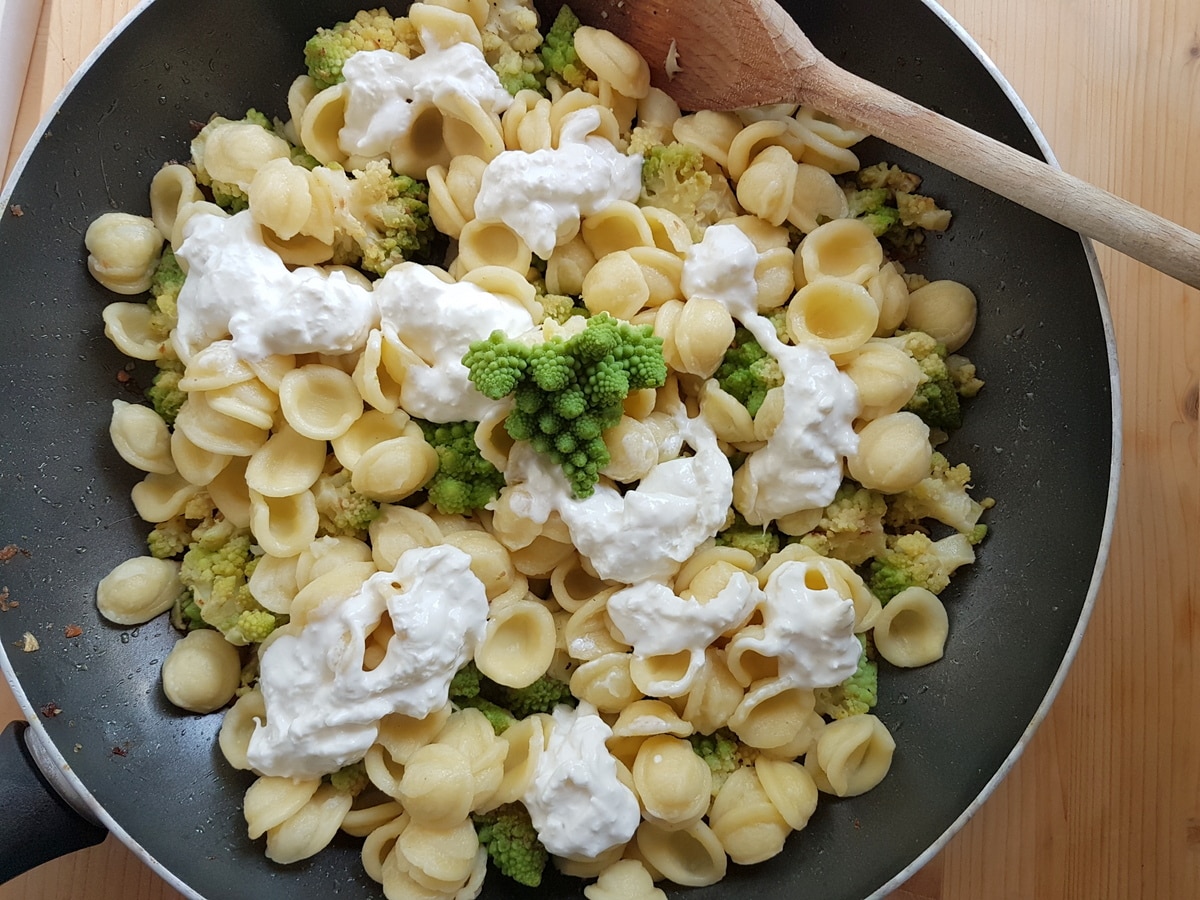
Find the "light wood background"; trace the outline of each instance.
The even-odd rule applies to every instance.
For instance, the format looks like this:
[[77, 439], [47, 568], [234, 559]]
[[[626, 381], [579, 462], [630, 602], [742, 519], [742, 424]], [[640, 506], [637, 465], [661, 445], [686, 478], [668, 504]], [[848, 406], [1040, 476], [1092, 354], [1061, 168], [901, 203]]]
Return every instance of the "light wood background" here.
[[[1115, 540], [1103, 590], [1076, 662], [1054, 708], [1014, 770], [984, 807], [933, 861], [893, 896], [898, 900], [1000, 900], [1004, 898], [1200, 898], [1200, 557], [1200, 429], [1196, 420], [1200, 382], [1200, 294], [1107, 250], [1098, 248], [1113, 310], [1123, 379], [1125, 464]], [[1200, 232], [1200, 2], [1178, 0], [942, 0], [1007, 76], [1040, 124], [1065, 169]], [[21, 112], [14, 156], [44, 110], [93, 47], [133, 4], [133, 0], [46, 0]], [[100, 846], [48, 864], [0, 887], [0, 900], [167, 900], [178, 896], [111, 837]], [[0, 684], [0, 724], [20, 714], [6, 688]]]

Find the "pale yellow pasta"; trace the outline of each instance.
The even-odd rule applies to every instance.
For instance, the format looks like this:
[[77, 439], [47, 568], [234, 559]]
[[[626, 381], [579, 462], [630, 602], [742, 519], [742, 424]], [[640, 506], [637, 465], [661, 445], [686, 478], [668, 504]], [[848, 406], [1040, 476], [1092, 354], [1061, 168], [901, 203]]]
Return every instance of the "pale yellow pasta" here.
[[603, 434], [603, 439], [610, 454], [610, 459], [600, 473], [618, 482], [630, 483], [643, 479], [658, 462], [658, 443], [651, 429], [636, 419], [623, 415], [618, 423]]
[[728, 859], [722, 844], [708, 825], [701, 821], [685, 829], [669, 831], [651, 822], [643, 821], [635, 835], [638, 852], [666, 879], [685, 887], [700, 887], [716, 883], [726, 875]]
[[268, 435], [267, 429], [230, 416], [213, 408], [208, 400], [207, 392], [195, 392], [188, 395], [176, 418], [175, 429], [183, 431], [186, 437], [195, 445], [216, 454], [243, 457], [248, 457], [266, 442]]
[[926, 332], [952, 352], [962, 347], [974, 332], [977, 315], [977, 301], [973, 292], [963, 284], [948, 280], [938, 280], [922, 286], [910, 294], [908, 308], [903, 323], [907, 329]]
[[254, 369], [236, 353], [231, 340], [218, 340], [199, 350], [189, 359], [179, 383], [179, 390], [186, 392], [206, 392], [221, 389], [256, 378]]
[[251, 489], [249, 493], [250, 501], [250, 528], [258, 544], [269, 554], [284, 557], [297, 555], [305, 550], [315, 537], [320, 524], [314, 496], [310, 490], [284, 497], [273, 497], [265, 496]]
[[[619, 845], [603, 852], [591, 859], [569, 859], [558, 857], [552, 857], [553, 862], [558, 871], [571, 878], [588, 879], [597, 878], [602, 871], [622, 858], [628, 845]], [[617, 769], [617, 778], [626, 784], [622, 766], [618, 760]]]
[[249, 489], [265, 497], [282, 498], [305, 492], [318, 480], [326, 461], [326, 443], [302, 435], [286, 425], [271, 436], [249, 459], [246, 470], [246, 482]]
[[402, 410], [397, 409], [389, 413], [377, 410], [368, 410], [341, 435], [330, 442], [336, 459], [344, 468], [353, 471], [362, 455], [377, 444], [404, 436], [411, 420], [408, 414]]
[[736, 864], [750, 865], [765, 861], [779, 854], [791, 829], [765, 791], [754, 768], [742, 767], [731, 773], [714, 800], [709, 813], [709, 822], [713, 833], [723, 849]]
[[710, 647], [705, 650], [705, 663], [685, 697], [681, 715], [701, 733], [709, 734], [726, 725], [744, 697], [744, 690], [727, 667], [726, 650]]
[[790, 159], [795, 162], [804, 150], [804, 141], [795, 128], [789, 128], [789, 121], [766, 117], [743, 128], [732, 141], [729, 148], [726, 169], [735, 182], [739, 181], [762, 153], [771, 148], [779, 148], [787, 151]]
[[[539, 534], [525, 546], [518, 549], [512, 549], [512, 557], [514, 565], [519, 572], [531, 578], [546, 578], [558, 564], [576, 552], [575, 547], [568, 541], [557, 540], [544, 534]], [[498, 538], [504, 539], [497, 533]]]
[[797, 250], [803, 269], [805, 281], [810, 284], [824, 278], [835, 278], [863, 285], [880, 270], [883, 260], [882, 247], [869, 226], [860, 219], [842, 218], [824, 223], [806, 235]]
[[550, 121], [551, 100], [530, 89], [524, 89], [515, 94], [511, 103], [501, 116], [502, 130], [506, 148], [510, 150], [520, 150], [528, 153], [552, 148], [552, 131]]
[[289, 131], [288, 139], [299, 145], [300, 141], [298, 130], [300, 121], [307, 106], [320, 90], [315, 80], [306, 73], [296, 77], [289, 86], [287, 94], [287, 105], [290, 121], [286, 124]]
[[594, 110], [599, 116], [599, 123], [586, 135], [575, 135], [579, 137], [596, 136], [604, 138], [617, 147], [622, 146], [621, 129], [613, 110], [606, 106], [598, 96], [583, 89], [574, 89], [556, 98], [552, 96], [550, 119], [553, 147], [559, 147], [563, 126], [572, 113], [585, 109]]
[[601, 713], [616, 713], [644, 694], [634, 683], [631, 672], [632, 657], [628, 652], [612, 651], [598, 655], [575, 668], [570, 675], [569, 682], [572, 693], [581, 699], [593, 704]]
[[247, 823], [248, 835], [252, 840], [256, 840], [300, 811], [313, 797], [321, 784], [321, 778], [299, 779], [260, 775], [245, 793], [243, 803], [243, 813]]
[[411, 820], [407, 814], [401, 814], [389, 822], [377, 828], [368, 834], [362, 846], [361, 857], [365, 872], [376, 882], [382, 883], [384, 879], [383, 868], [384, 862], [392, 853], [396, 840]]
[[879, 654], [891, 664], [901, 667], [913, 667], [926, 665], [942, 658], [950, 624], [945, 607], [937, 596], [924, 588], [913, 586], [895, 595], [883, 608], [875, 622], [873, 635]]
[[889, 336], [898, 329], [907, 315], [910, 293], [900, 269], [895, 262], [887, 262], [866, 283], [866, 287], [879, 308], [879, 321], [875, 334], [879, 336]]
[[345, 572], [350, 565], [361, 563], [372, 563], [372, 550], [365, 542], [353, 537], [325, 535], [314, 540], [300, 553], [294, 559], [294, 578], [298, 590], [306, 586], [329, 573], [340, 571]]
[[200, 629], [189, 633], [174, 645], [163, 662], [161, 673], [163, 690], [168, 700], [177, 707], [200, 714], [207, 714], [221, 708], [232, 700], [240, 684], [242, 664], [236, 647], [220, 632], [210, 629]]
[[780, 225], [786, 220], [791, 209], [796, 184], [798, 167], [790, 152], [784, 147], [772, 144], [758, 154], [742, 174], [737, 183], [736, 194], [739, 202], [748, 211], [774, 225]]
[[[693, 243], [692, 234], [683, 219], [675, 213], [659, 207], [645, 206], [642, 211], [653, 237], [655, 247], [676, 256], [681, 257]], [[680, 268], [683, 260], [680, 258]]]
[[363, 582], [376, 572], [372, 563], [356, 562], [344, 562], [331, 571], [327, 571], [307, 581], [297, 578], [298, 590], [289, 609], [291, 624], [302, 626], [306, 624], [311, 614], [327, 604], [331, 605], [344, 601], [361, 589]]
[[397, 798], [413, 820], [435, 828], [453, 827], [467, 818], [474, 796], [473, 782], [470, 762], [457, 748], [441, 743], [434, 742], [417, 749], [406, 764], [398, 786]]
[[766, 748], [777, 747], [793, 739], [814, 706], [815, 699], [812, 691], [789, 684], [785, 679], [764, 679], [750, 685], [745, 696], [729, 719], [728, 727], [746, 743], [753, 747]]
[[550, 578], [550, 589], [554, 600], [568, 613], [574, 612], [599, 593], [612, 587], [612, 583], [604, 581], [583, 566], [581, 558], [577, 554], [568, 558], [553, 569]]
[[214, 180], [235, 185], [243, 191], [247, 190], [257, 171], [273, 159], [288, 158], [291, 151], [286, 141], [269, 130], [256, 124], [242, 121], [231, 121], [217, 117], [211, 121], [191, 145], [193, 160]]
[[478, 528], [463, 528], [451, 532], [447, 527], [441, 527], [443, 543], [458, 548], [471, 557], [470, 569], [483, 584], [488, 597], [494, 603], [497, 597], [509, 589], [517, 579], [517, 574], [508, 551], [494, 536]]
[[635, 247], [655, 247], [653, 234], [640, 208], [630, 201], [614, 201], [602, 210], [583, 219], [580, 228], [580, 235], [588, 248], [598, 261], [610, 254]]
[[168, 239], [176, 247], [176, 226], [181, 210], [189, 204], [202, 200], [203, 196], [197, 184], [194, 173], [184, 165], [173, 163], [162, 167], [152, 179], [149, 194], [151, 218], [160, 235]]
[[850, 475], [864, 487], [890, 494], [904, 491], [914, 487], [931, 473], [932, 452], [929, 427], [914, 413], [902, 411], [877, 418], [869, 422], [858, 432], [859, 440], [857, 450], [847, 457], [847, 469]]
[[375, 410], [385, 414], [392, 414], [398, 410], [401, 388], [400, 383], [392, 376], [383, 360], [383, 336], [381, 330], [373, 329], [369, 334], [365, 345], [355, 364], [351, 378], [362, 399]]
[[214, 480], [229, 462], [231, 457], [224, 454], [216, 454], [197, 446], [191, 442], [181, 430], [175, 428], [170, 435], [170, 450], [173, 463], [179, 474], [188, 482], [197, 486], [204, 486]]
[[624, 96], [639, 99], [646, 97], [650, 89], [650, 73], [648, 64], [638, 51], [611, 32], [582, 25], [575, 33], [574, 39], [576, 52], [583, 63], [594, 72], [599, 80], [609, 83]]
[[285, 240], [294, 237], [304, 228], [312, 212], [313, 200], [307, 171], [286, 158], [272, 159], [254, 174], [247, 193], [250, 212], [255, 221], [274, 232], [278, 237]]
[[218, 746], [222, 755], [232, 768], [245, 771], [252, 769], [246, 757], [250, 738], [258, 723], [266, 721], [265, 703], [261, 691], [257, 688], [248, 691], [236, 700], [232, 707], [224, 713], [218, 736]]
[[163, 419], [150, 408], [115, 399], [112, 403], [113, 411], [110, 419], [109, 434], [115, 449], [127, 463], [142, 471], [168, 475], [177, 471], [171, 454], [170, 433]]
[[350, 809], [353, 799], [351, 793], [338, 791], [330, 785], [322, 785], [299, 811], [282, 823], [267, 831], [265, 856], [276, 863], [287, 864], [309, 858], [327, 847], [340, 827], [343, 819]]
[[311, 235], [301, 234], [285, 240], [266, 227], [260, 229], [264, 244], [277, 254], [283, 262], [291, 266], [314, 266], [327, 262], [334, 257], [334, 244]]
[[865, 136], [865, 132], [835, 122], [810, 107], [802, 107], [794, 118], [804, 138], [805, 150], [801, 157], [802, 162], [818, 166], [835, 175], [854, 171], [860, 167], [858, 157], [848, 148]]
[[816, 135], [838, 148], [848, 148], [860, 142], [868, 136], [868, 131], [853, 126], [848, 123], [834, 119], [822, 112], [810, 106], [802, 106], [795, 114], [795, 119], [808, 135]]
[[166, 344], [152, 326], [152, 313], [147, 304], [118, 301], [107, 305], [101, 313], [105, 325], [104, 333], [114, 345], [125, 355], [135, 359], [158, 360], [166, 354]]
[[676, 370], [706, 378], [716, 371], [734, 335], [735, 326], [727, 308], [717, 301], [703, 298], [694, 298], [685, 302], [669, 301], [659, 307], [654, 322], [654, 334], [663, 338], [663, 354], [669, 365]]
[[764, 640], [765, 630], [761, 624], [751, 624], [739, 630], [728, 643], [725, 648], [727, 655], [726, 661], [732, 675], [743, 688], [749, 687], [751, 683], [776, 678], [779, 674], [779, 666], [777, 657], [762, 654], [761, 649]]
[[460, 43], [468, 43], [482, 50], [481, 24], [467, 10], [468, 4], [443, 1], [439, 3], [416, 2], [410, 5], [407, 15], [417, 31], [426, 50], [438, 47], [446, 47]]
[[215, 506], [229, 522], [238, 528], [249, 528], [251, 519], [249, 490], [245, 482], [245, 471], [248, 460], [244, 457], [237, 457], [230, 461], [207, 486], [207, 490]]
[[459, 253], [457, 260], [465, 272], [485, 266], [504, 266], [518, 272], [527, 272], [532, 259], [532, 252], [524, 240], [506, 225], [500, 222], [490, 222], [474, 219], [462, 227], [459, 239]]
[[732, 443], [745, 443], [754, 441], [754, 421], [744, 404], [722, 389], [718, 381], [710, 378], [704, 382], [700, 394], [700, 406], [701, 414], [720, 440]]
[[[397, 801], [380, 799], [367, 805], [359, 806], [360, 800], [356, 798], [355, 805], [342, 821], [341, 831], [354, 837], [365, 838], [378, 829], [386, 825], [404, 812], [403, 808]], [[372, 794], [372, 800], [379, 795]]]
[[814, 344], [833, 356], [849, 353], [859, 348], [873, 336], [878, 320], [878, 308], [866, 289], [859, 284], [837, 278], [825, 278], [808, 284], [796, 292], [787, 308], [786, 321], [788, 333], [796, 344]]
[[572, 614], [567, 624], [565, 635], [567, 643], [566, 648], [572, 657], [582, 661], [593, 660], [606, 653], [623, 652], [629, 649], [629, 645], [613, 635], [615, 630], [607, 611], [608, 595], [607, 591], [594, 597]]
[[[675, 252], [657, 245], [632, 247], [627, 252], [640, 269], [648, 291], [645, 306], [656, 307], [672, 299], [682, 299], [682, 294], [680, 285], [683, 268], [683, 259]], [[644, 215], [654, 207], [647, 207], [642, 210]], [[678, 225], [686, 232], [686, 228], [680, 219]], [[651, 223], [651, 215], [646, 215], [647, 222]], [[656, 234], [655, 238], [656, 244], [660, 239]]]
[[755, 279], [757, 287], [756, 305], [759, 312], [766, 312], [780, 307], [790, 299], [796, 286], [794, 274], [794, 254], [788, 247], [777, 247], [761, 252], [755, 270]]
[[861, 406], [859, 418], [866, 420], [875, 419], [900, 411], [910, 399], [923, 378], [923, 373], [914, 359], [900, 348], [885, 342], [872, 340], [865, 343], [841, 369], [855, 383]]
[[639, 131], [651, 137], [657, 143], [669, 143], [673, 140], [672, 127], [682, 114], [677, 103], [664, 91], [652, 86], [638, 102], [637, 117]]
[[643, 694], [653, 697], [677, 697], [686, 693], [695, 677], [692, 661], [692, 654], [688, 649], [674, 653], [646, 655], [636, 655], [630, 662], [630, 673], [634, 683]]
[[388, 796], [399, 801], [400, 795], [400, 785], [405, 768], [380, 744], [376, 743], [369, 748], [363, 759], [364, 768], [368, 778], [373, 786]]
[[625, 858], [611, 864], [600, 873], [596, 882], [583, 888], [583, 892], [587, 900], [666, 900], [666, 894], [660, 889], [654, 886], [652, 875], [642, 862], [635, 859]]
[[432, 518], [422, 512], [402, 506], [383, 504], [379, 516], [369, 524], [368, 530], [374, 560], [380, 571], [391, 571], [402, 554], [413, 547], [431, 547], [441, 542], [443, 536]]
[[470, 270], [460, 280], [475, 285], [496, 296], [513, 301], [526, 309], [536, 321], [543, 318], [544, 310], [537, 298], [536, 288], [527, 279], [524, 274], [505, 266], [484, 266]]
[[[755, 568], [756, 563], [753, 554], [739, 548], [717, 545], [711, 540], [701, 545], [680, 568], [675, 577], [674, 590], [681, 596], [695, 596], [699, 594], [705, 601], [712, 598], [727, 582], [730, 576], [737, 571], [749, 572]], [[708, 582], [709, 587], [701, 588], [703, 582]]]
[[474, 796], [470, 808], [475, 809], [486, 803], [499, 787], [503, 779], [504, 771], [503, 763], [509, 746], [496, 735], [488, 719], [477, 709], [467, 708], [452, 712], [436, 741], [456, 747], [470, 761], [473, 781]]
[[831, 174], [822, 168], [802, 162], [797, 166], [791, 206], [786, 220], [806, 234], [816, 229], [821, 220], [842, 218], [848, 215], [849, 210], [846, 195]]
[[384, 749], [393, 760], [402, 765], [406, 764], [416, 750], [435, 739], [447, 722], [452, 712], [452, 708], [449, 703], [420, 720], [400, 714], [391, 714], [381, 719], [377, 744]]
[[723, 167], [727, 166], [729, 149], [733, 141], [742, 130], [743, 126], [739, 118], [734, 113], [703, 110], [680, 118], [673, 125], [672, 130], [674, 137], [677, 141], [697, 147], [707, 156]]
[[472, 822], [468, 818], [448, 828], [432, 828], [413, 820], [397, 839], [396, 846], [384, 864], [385, 884], [385, 896], [405, 896], [389, 887], [389, 868], [403, 874], [418, 886], [417, 897], [452, 897], [471, 878], [481, 851], [485, 853], [477, 840]]
[[862, 714], [832, 721], [822, 730], [814, 748], [805, 756], [805, 766], [819, 790], [841, 797], [857, 796], [878, 785], [890, 768], [896, 744], [887, 727], [873, 714]]
[[582, 297], [585, 307], [592, 313], [607, 313], [617, 318], [628, 320], [649, 303], [650, 289], [642, 269], [627, 250], [618, 250], [600, 257], [584, 278], [582, 288]]
[[331, 440], [344, 434], [363, 413], [363, 402], [351, 376], [340, 370], [326, 365], [305, 365], [289, 372], [282, 378], [279, 394], [280, 408], [285, 419], [299, 434], [317, 440]]
[[509, 726], [500, 736], [501, 740], [508, 745], [504, 760], [502, 780], [493, 795], [477, 809], [481, 812], [486, 812], [504, 804], [515, 802], [524, 795], [532, 782], [547, 738], [542, 717], [529, 716]]
[[437, 470], [438, 464], [437, 452], [422, 437], [410, 434], [376, 444], [364, 452], [355, 463], [351, 483], [355, 490], [377, 501], [391, 503], [405, 499], [427, 482]]
[[442, 101], [446, 117], [443, 131], [446, 147], [453, 156], [466, 155], [490, 161], [505, 150], [501, 121], [496, 113], [485, 111], [477, 104], [457, 95], [451, 95]]
[[138, 515], [146, 522], [155, 523], [165, 522], [182, 513], [187, 505], [199, 492], [200, 488], [189, 483], [176, 473], [165, 475], [150, 473], [131, 489], [131, 499]]
[[695, 752], [688, 740], [668, 735], [657, 735], [647, 738], [638, 751], [632, 770], [635, 790], [642, 805], [644, 818], [668, 830], [686, 829], [699, 821], [707, 811], [712, 790], [712, 772], [708, 765]]
[[493, 681], [514, 688], [526, 687], [544, 674], [549, 668], [555, 652], [555, 624], [551, 613], [547, 607], [533, 600], [517, 600], [492, 609], [483, 640], [477, 648], [474, 659], [480, 672]]
[[107, 289], [125, 295], [142, 293], [148, 289], [159, 258], [164, 238], [152, 219], [121, 212], [109, 212], [99, 216], [90, 223], [85, 233], [84, 242], [88, 252], [87, 265], [92, 276]]
[[773, 805], [792, 830], [799, 831], [805, 828], [817, 806], [818, 790], [811, 776], [802, 765], [791, 760], [773, 759], [761, 755], [755, 762], [754, 770], [764, 791]]
[[100, 580], [97, 587], [97, 605], [100, 613], [107, 620], [120, 625], [137, 625], [148, 621], [170, 608], [182, 588], [179, 576], [180, 563], [172, 560], [163, 560], [148, 556], [138, 556], [122, 562]]
[[215, 412], [259, 429], [268, 430], [273, 426], [279, 405], [278, 395], [255, 378], [215, 390], [204, 392], [204, 399]]
[[260, 605], [272, 612], [285, 615], [289, 612], [293, 600], [299, 588], [296, 579], [296, 568], [298, 556], [288, 557], [276, 557], [264, 554], [259, 560], [248, 581], [251, 594]]
[[322, 90], [315, 94], [305, 106], [300, 123], [299, 131], [302, 144], [306, 151], [324, 165], [344, 165], [348, 160], [338, 141], [339, 132], [345, 126], [346, 102], [349, 88], [343, 83]]
[[547, 262], [546, 273], [546, 288], [552, 293], [571, 295], [581, 295], [585, 276], [596, 263], [596, 258], [579, 234], [570, 240], [556, 246]]

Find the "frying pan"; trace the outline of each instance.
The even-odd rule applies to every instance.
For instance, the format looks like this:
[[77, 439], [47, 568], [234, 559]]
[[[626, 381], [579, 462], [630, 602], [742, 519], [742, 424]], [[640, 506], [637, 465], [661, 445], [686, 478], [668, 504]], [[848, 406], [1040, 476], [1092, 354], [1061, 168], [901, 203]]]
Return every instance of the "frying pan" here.
[[[239, 802], [250, 778], [226, 767], [214, 746], [219, 716], [195, 717], [172, 708], [159, 689], [158, 668], [176, 637], [162, 618], [134, 630], [108, 625], [94, 611], [95, 584], [115, 563], [142, 552], [145, 530], [127, 498], [137, 476], [111, 449], [106, 430], [113, 398], [132, 399], [150, 377], [144, 366], [132, 369], [104, 336], [99, 312], [112, 298], [85, 273], [81, 235], [94, 216], [112, 209], [146, 213], [148, 180], [164, 160], [187, 158], [192, 121], [253, 108], [283, 115], [286, 87], [303, 66], [299, 48], [316, 27], [346, 18], [356, 7], [331, 0], [159, 0], [142, 8], [78, 79], [25, 157], [3, 206], [20, 205], [22, 216], [0, 216], [0, 294], [5, 326], [0, 451], [0, 542], [24, 550], [3, 566], [3, 582], [20, 605], [0, 614], [0, 661], [31, 723], [25, 741], [15, 727], [5, 731], [0, 774], [0, 879], [104, 835], [70, 810], [72, 805], [115, 833], [184, 894], [195, 897], [377, 897], [380, 890], [361, 872], [356, 841], [338, 842], [314, 859], [286, 868], [275, 866], [246, 838]], [[1116, 361], [1107, 304], [1093, 254], [1077, 235], [885, 145], [869, 141], [858, 149], [864, 162], [886, 159], [926, 176], [923, 188], [955, 211], [955, 223], [910, 267], [930, 277], [963, 280], [981, 297], [980, 325], [966, 349], [988, 382], [947, 451], [972, 466], [979, 495], [999, 498], [979, 560], [945, 592], [952, 630], [944, 660], [923, 669], [882, 672], [878, 712], [899, 746], [891, 772], [876, 790], [850, 801], [824, 798], [808, 829], [791, 837], [784, 854], [687, 896], [862, 897], [886, 893], [937, 851], [1004, 775], [1047, 710], [1074, 653], [1092, 605], [1110, 540], [1120, 453]], [[833, 61], [1031, 154], [1049, 156], [1043, 140], [1016, 97], [969, 39], [930, 0], [893, 0], [882, 20], [877, 0], [783, 3]], [[46, 641], [35, 654], [12, 649], [24, 633], [59, 636], [71, 622], [84, 628], [79, 639]], [[29, 790], [43, 782], [31, 767], [30, 746], [70, 800]], [[502, 877], [491, 876], [484, 897], [536, 896]], [[578, 895], [578, 883], [550, 874], [540, 896]]]

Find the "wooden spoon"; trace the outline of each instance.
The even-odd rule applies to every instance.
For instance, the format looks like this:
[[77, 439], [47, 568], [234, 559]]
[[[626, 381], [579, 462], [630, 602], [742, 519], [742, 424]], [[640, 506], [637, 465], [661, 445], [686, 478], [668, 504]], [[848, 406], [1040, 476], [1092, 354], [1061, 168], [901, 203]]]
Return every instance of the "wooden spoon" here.
[[[728, 110], [777, 103], [804, 103], [859, 128], [1195, 287], [1200, 288], [1200, 235], [837, 67], [815, 48], [788, 13], [771, 0], [569, 0], [569, 4], [584, 23], [610, 30], [640, 51], [650, 65], [653, 84], [668, 93], [684, 110]], [[668, 76], [666, 66], [669, 55], [676, 60], [680, 70]]]

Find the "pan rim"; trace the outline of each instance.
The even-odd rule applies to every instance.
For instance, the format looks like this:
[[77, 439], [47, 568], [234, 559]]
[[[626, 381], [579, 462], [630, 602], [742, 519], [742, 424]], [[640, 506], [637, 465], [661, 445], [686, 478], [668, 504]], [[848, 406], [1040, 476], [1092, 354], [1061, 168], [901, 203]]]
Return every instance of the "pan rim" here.
[[[1112, 544], [1123, 454], [1122, 403], [1115, 335], [1108, 296], [1093, 242], [1080, 235], [1080, 241], [1091, 273], [1104, 336], [1108, 368], [1112, 424], [1110, 467], [1104, 518], [1095, 562], [1084, 603], [1062, 661], [1028, 725], [1002, 764], [962, 813], [924, 851], [865, 899], [881, 900], [915, 874], [937, 855], [979, 810], [1016, 765], [1057, 698], [1077, 654], [1096, 603]], [[161, 863], [125, 829], [89, 791], [46, 730], [16, 676], [7, 652], [0, 646], [0, 669], [28, 723], [27, 739], [39, 743], [40, 757], [53, 763], [58, 770], [44, 773], [53, 784], [61, 785], [136, 856], [171, 887], [190, 900], [208, 900]], [[0, 188], [0, 208], [6, 207], [31, 158], [66, 99], [125, 29], [157, 0], [141, 0], [88, 55], [46, 111], [25, 144], [6, 182]], [[971, 34], [935, 0], [919, 0], [979, 62], [1000, 89], [1050, 165], [1061, 168], [1045, 136], [1017, 92]]]

